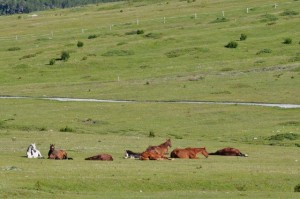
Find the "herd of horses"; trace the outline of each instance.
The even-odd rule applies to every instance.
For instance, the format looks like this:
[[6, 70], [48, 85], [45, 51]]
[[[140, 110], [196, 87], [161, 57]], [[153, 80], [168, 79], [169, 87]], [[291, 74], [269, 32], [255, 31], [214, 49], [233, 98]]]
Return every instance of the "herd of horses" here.
[[[125, 150], [124, 158], [127, 158], [143, 160], [158, 160], [179, 158], [186, 159], [198, 159], [197, 155], [200, 154], [207, 158], [210, 155], [233, 156], [237, 156], [246, 157], [249, 155], [243, 153], [238, 149], [229, 147], [218, 150], [212, 153], [208, 153], [205, 147], [201, 148], [194, 148], [190, 147], [184, 148], [177, 148], [171, 151], [170, 156], [171, 157], [167, 157], [168, 151], [172, 146], [171, 140], [167, 139], [164, 143], [156, 146], [150, 146], [146, 148], [146, 150], [140, 153], [137, 153], [130, 150]], [[50, 144], [50, 147], [48, 153], [48, 159], [63, 160], [72, 160], [73, 158], [68, 157], [66, 150], [56, 149], [54, 144]], [[39, 150], [38, 151], [35, 144], [30, 144], [27, 150], [27, 158], [43, 158]], [[109, 154], [97, 154], [99, 155], [92, 156], [84, 159], [87, 160], [96, 160], [109, 161], [113, 161], [113, 157]]]

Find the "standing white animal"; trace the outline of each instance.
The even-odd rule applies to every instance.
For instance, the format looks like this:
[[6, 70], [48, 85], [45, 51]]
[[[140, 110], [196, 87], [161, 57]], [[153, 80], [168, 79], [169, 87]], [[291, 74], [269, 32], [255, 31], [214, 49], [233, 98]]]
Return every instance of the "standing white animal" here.
[[33, 143], [29, 145], [27, 151], [27, 158], [43, 158], [43, 157], [40, 152], [41, 151], [37, 150], [35, 143]]

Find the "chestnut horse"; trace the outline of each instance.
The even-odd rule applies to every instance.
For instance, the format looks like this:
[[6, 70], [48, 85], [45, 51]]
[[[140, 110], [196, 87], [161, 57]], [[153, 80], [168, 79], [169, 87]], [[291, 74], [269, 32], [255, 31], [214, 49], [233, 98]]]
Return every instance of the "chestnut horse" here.
[[68, 158], [67, 155], [67, 153], [63, 150], [59, 150], [55, 149], [55, 145], [54, 144], [50, 144], [50, 148], [48, 154], [48, 159], [56, 159], [60, 160], [65, 159], [71, 159], [72, 161], [72, 158]]
[[208, 156], [208, 152], [207, 152], [205, 147], [203, 148], [195, 148], [187, 147], [189, 148], [180, 149], [178, 148], [173, 150], [171, 153], [170, 157], [172, 158], [176, 158], [193, 159], [198, 159], [197, 154], [201, 153], [203, 155], [207, 158]]
[[162, 154], [161, 154], [154, 150], [152, 150], [146, 151], [148, 150], [144, 151], [145, 152], [141, 153], [140, 158], [140, 160], [157, 160], [168, 159]]
[[167, 139], [166, 142], [163, 143], [157, 146], [150, 146], [145, 150], [148, 151], [155, 151], [159, 154], [163, 156], [164, 155], [168, 153], [168, 148], [171, 147], [172, 147], [171, 140], [169, 139]]
[[163, 155], [167, 154], [169, 146], [170, 147], [172, 147], [171, 140], [169, 139], [167, 139], [166, 142], [163, 143], [157, 146], [149, 146], [142, 154], [141, 152], [140, 159], [143, 160], [153, 160], [166, 159], [168, 158]]
[[111, 155], [107, 154], [98, 154], [100, 155], [92, 156], [84, 159], [87, 160], [96, 160], [109, 161], [113, 161], [113, 159]]
[[241, 153], [239, 149], [228, 147], [226, 148], [225, 148], [218, 150], [217, 151], [213, 153], [209, 153], [209, 155], [215, 155], [230, 156], [237, 156], [248, 157], [248, 155], [246, 154]]

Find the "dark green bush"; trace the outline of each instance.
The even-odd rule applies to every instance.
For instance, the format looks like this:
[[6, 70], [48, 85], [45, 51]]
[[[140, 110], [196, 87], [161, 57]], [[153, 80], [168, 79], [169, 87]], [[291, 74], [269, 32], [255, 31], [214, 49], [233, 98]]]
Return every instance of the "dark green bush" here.
[[136, 34], [144, 34], [144, 30], [138, 30], [137, 29]]
[[93, 34], [94, 35], [90, 35], [89, 34], [88, 39], [93, 39], [97, 38], [97, 35]]
[[224, 17], [220, 18], [218, 18], [215, 20], [210, 23], [220, 23], [229, 21], [229, 19], [227, 19]]
[[149, 137], [155, 137], [155, 133], [152, 131], [149, 132]]
[[133, 51], [127, 50], [111, 50], [109, 51], [108, 51], [102, 54], [102, 56], [126, 56], [133, 55], [134, 53]]
[[70, 58], [69, 52], [65, 51], [62, 51], [61, 56], [61, 60], [66, 61]]
[[61, 128], [60, 131], [61, 132], [75, 132], [75, 130], [67, 126], [65, 128]]
[[22, 49], [19, 47], [12, 47], [7, 49], [9, 50], [7, 51], [17, 51]]
[[147, 38], [157, 39], [161, 38], [162, 34], [161, 36], [161, 33], [149, 33], [144, 36]]
[[294, 187], [294, 192], [300, 192], [300, 184], [299, 184]]
[[237, 42], [233, 41], [230, 42], [226, 45], [224, 46], [227, 48], [237, 48], [238, 44]]
[[53, 58], [49, 61], [49, 65], [54, 65], [56, 61], [57, 60]]
[[270, 49], [263, 49], [259, 51], [256, 53], [258, 55], [268, 53], [272, 53], [272, 50]]
[[77, 42], [77, 47], [83, 47], [84, 45], [84, 43], [80, 41]]
[[240, 37], [240, 41], [246, 40], [247, 39], [247, 35], [242, 33]]
[[283, 42], [283, 44], [291, 44], [292, 43], [292, 39], [290, 38], [285, 38]]
[[299, 13], [295, 11], [290, 10], [286, 10], [280, 15], [285, 16], [289, 16], [298, 15]]
[[276, 140], [281, 141], [285, 139], [288, 140], [295, 140], [300, 139], [300, 134], [290, 133], [285, 133], [283, 134], [277, 134], [269, 137], [268, 139], [271, 140]]

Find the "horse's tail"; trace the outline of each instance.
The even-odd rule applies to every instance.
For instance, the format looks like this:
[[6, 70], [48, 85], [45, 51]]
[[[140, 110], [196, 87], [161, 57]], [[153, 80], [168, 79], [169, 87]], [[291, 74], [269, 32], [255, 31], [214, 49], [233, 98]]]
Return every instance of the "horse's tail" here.
[[208, 153], [208, 155], [218, 155], [217, 152], [212, 152], [214, 153]]

